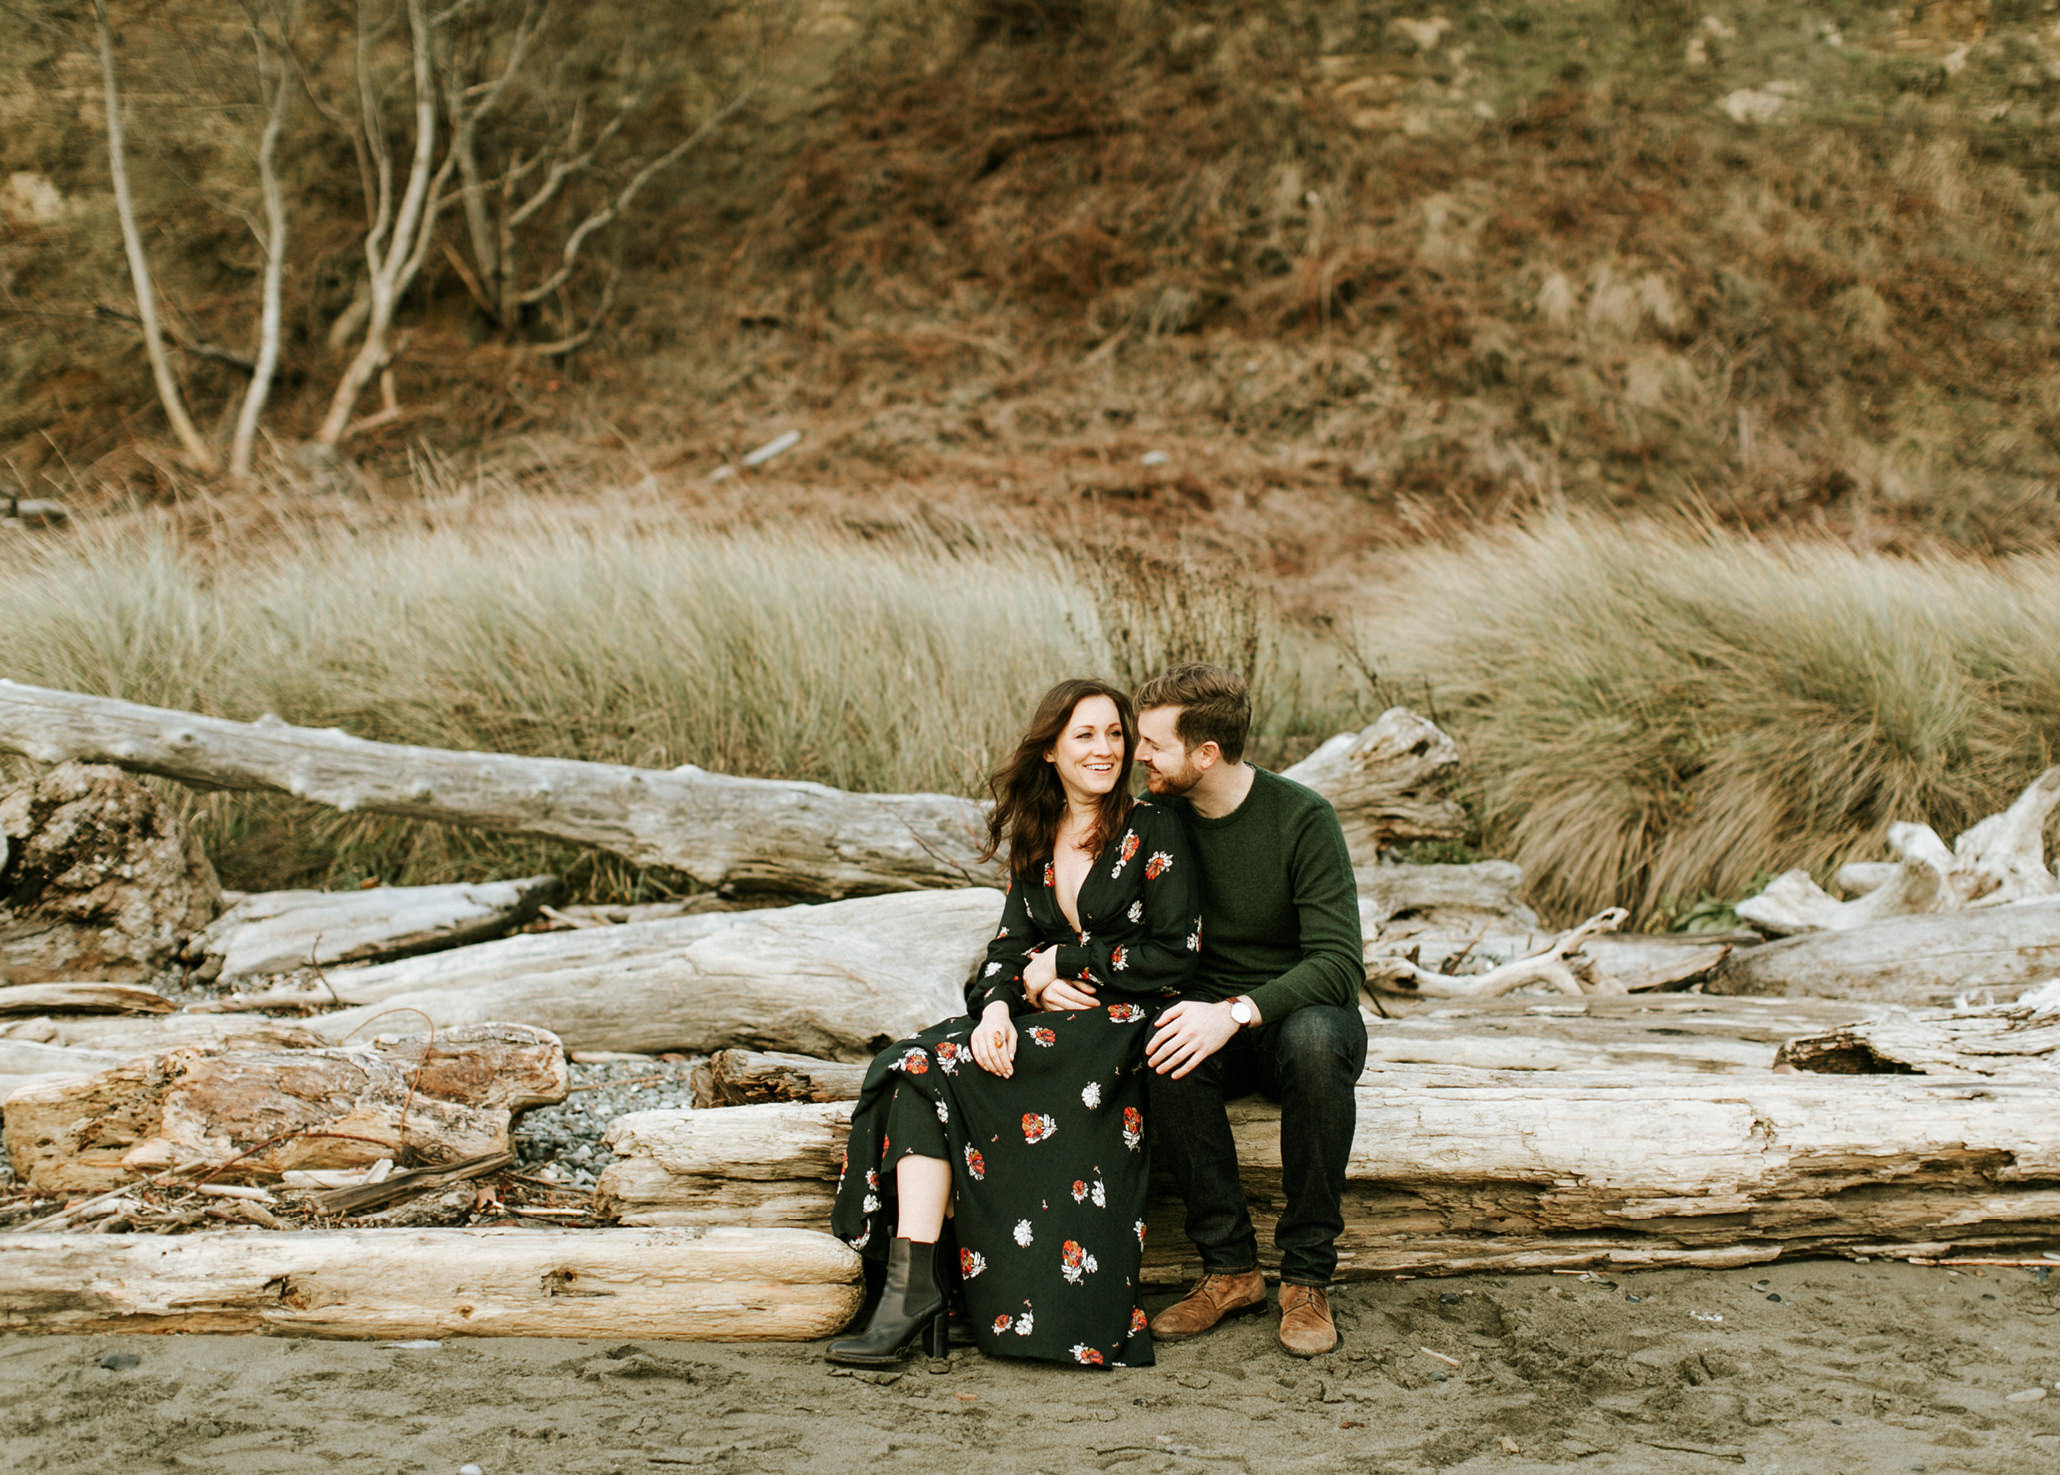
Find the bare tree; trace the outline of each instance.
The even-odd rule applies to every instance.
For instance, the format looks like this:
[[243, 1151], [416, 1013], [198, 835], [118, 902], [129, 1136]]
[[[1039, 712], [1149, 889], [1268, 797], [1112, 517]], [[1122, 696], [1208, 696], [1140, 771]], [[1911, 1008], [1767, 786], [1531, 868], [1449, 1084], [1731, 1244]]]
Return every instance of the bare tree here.
[[212, 473], [218, 465], [213, 452], [197, 430], [185, 406], [183, 394], [171, 368], [157, 314], [156, 297], [133, 202], [126, 159], [120, 95], [113, 40], [103, 0], [92, 0], [105, 100], [109, 159], [118, 216], [137, 302], [138, 318], [159, 399], [174, 434], [192, 462], [201, 470]]
[[238, 481], [248, 477], [253, 445], [279, 359], [287, 224], [284, 196], [276, 161], [294, 89], [294, 80], [285, 54], [298, 20], [299, 0], [289, 0], [277, 48], [269, 41], [258, 13], [246, 3], [261, 92], [269, 94], [267, 121], [259, 144], [258, 167], [265, 222], [258, 235], [266, 259], [261, 290], [258, 354], [237, 420], [231, 448], [229, 474]]

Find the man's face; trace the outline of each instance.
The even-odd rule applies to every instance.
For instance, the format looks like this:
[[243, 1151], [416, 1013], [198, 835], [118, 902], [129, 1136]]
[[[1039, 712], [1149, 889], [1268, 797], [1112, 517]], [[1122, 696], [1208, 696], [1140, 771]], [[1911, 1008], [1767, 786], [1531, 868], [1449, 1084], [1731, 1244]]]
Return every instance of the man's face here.
[[1177, 736], [1176, 727], [1181, 708], [1172, 706], [1147, 708], [1139, 714], [1136, 760], [1145, 768], [1148, 792], [1157, 795], [1179, 795], [1187, 792], [1202, 778], [1204, 767], [1196, 764]]

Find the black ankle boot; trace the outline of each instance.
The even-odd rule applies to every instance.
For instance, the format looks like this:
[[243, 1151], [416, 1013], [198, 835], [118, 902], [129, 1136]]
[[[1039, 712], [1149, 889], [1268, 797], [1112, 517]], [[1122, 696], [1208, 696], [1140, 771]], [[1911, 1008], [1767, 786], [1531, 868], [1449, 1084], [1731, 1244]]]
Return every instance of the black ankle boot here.
[[866, 1329], [858, 1335], [833, 1341], [824, 1354], [830, 1362], [863, 1367], [883, 1367], [898, 1364], [918, 1338], [924, 1338], [929, 1356], [946, 1356], [948, 1338], [946, 1303], [937, 1264], [937, 1246], [897, 1238], [890, 1244], [885, 1283]]

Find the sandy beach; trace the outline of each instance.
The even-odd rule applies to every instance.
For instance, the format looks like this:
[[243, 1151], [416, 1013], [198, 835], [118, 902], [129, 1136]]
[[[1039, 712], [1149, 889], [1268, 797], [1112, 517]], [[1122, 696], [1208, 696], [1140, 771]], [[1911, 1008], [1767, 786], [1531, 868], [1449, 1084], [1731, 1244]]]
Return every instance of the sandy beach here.
[[891, 1374], [830, 1369], [814, 1344], [727, 1345], [484, 1339], [418, 1346], [216, 1336], [0, 1337], [0, 1469], [57, 1472], [367, 1470], [406, 1472], [605, 1472], [905, 1468], [977, 1455], [983, 1469], [1021, 1471], [1355, 1470], [1504, 1472], [1568, 1468], [1612, 1472], [2032, 1472], [2060, 1466], [2060, 1278], [2017, 1267], [1959, 1270], [1823, 1260], [1742, 1270], [1480, 1277], [1350, 1284], [1335, 1295], [1343, 1347], [1306, 1364], [1278, 1352], [1271, 1317], [1247, 1317], [1193, 1342], [1162, 1346], [1155, 1369], [1091, 1373], [989, 1360], [968, 1349]]

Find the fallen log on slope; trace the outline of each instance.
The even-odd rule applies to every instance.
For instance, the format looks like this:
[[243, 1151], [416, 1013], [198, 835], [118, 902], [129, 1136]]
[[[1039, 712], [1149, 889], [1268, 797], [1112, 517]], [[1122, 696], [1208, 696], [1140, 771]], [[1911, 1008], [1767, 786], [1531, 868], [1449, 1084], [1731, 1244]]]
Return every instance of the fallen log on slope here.
[[964, 1008], [963, 991], [1001, 915], [1000, 893], [970, 889], [863, 898], [821, 905], [700, 916], [513, 938], [362, 969], [331, 972], [327, 982], [351, 1008], [307, 1021], [310, 1027], [334, 1039], [378, 1018], [381, 1032], [413, 1032], [475, 1022], [516, 1017], [552, 1029], [574, 1051], [707, 1051], [739, 1045], [857, 1060]]
[[562, 897], [565, 885], [558, 877], [543, 875], [513, 881], [410, 887], [384, 887], [342, 892], [302, 890], [250, 894], [230, 905], [187, 949], [218, 962], [212, 971], [223, 981], [292, 971], [304, 967], [333, 967], [392, 959], [489, 940], [515, 930]]
[[421, 1038], [356, 1046], [293, 1050], [188, 1048], [22, 1088], [6, 1098], [1, 1131], [14, 1174], [38, 1193], [94, 1192], [174, 1165], [221, 1164], [223, 1178], [275, 1177], [288, 1169], [347, 1168], [392, 1157], [437, 1163], [507, 1151], [512, 1114], [523, 1107], [566, 1098], [568, 1075], [563, 1049], [552, 1035], [526, 1026], [500, 1024], [442, 1032], [433, 1045]]
[[2060, 973], [2060, 899], [2047, 898], [1970, 911], [1890, 918], [1859, 929], [1810, 933], [1735, 951], [1702, 985], [1710, 993], [1828, 997], [1932, 1007], [1951, 1006], [1960, 996], [1986, 990], [2011, 996]]
[[0, 988], [0, 1015], [79, 1014], [168, 1014], [178, 1009], [176, 1003], [151, 989], [126, 984], [106, 983], [41, 983]]
[[297, 728], [270, 717], [246, 723], [0, 681], [0, 748], [46, 762], [85, 758], [212, 788], [279, 792], [338, 808], [545, 836], [596, 846], [638, 863], [684, 872], [704, 886], [830, 897], [991, 882], [1000, 870], [977, 859], [985, 813], [973, 801], [941, 795], [853, 794], [818, 784], [732, 777], [685, 765], [670, 772], [580, 761], [376, 743], [332, 729]]
[[[1348, 1171], [1340, 1276], [1573, 1267], [1746, 1264], [1799, 1253], [1938, 1254], [1949, 1249], [2047, 1243], [2060, 1235], [2060, 1130], [2048, 1083], [1943, 1083], [1907, 1076], [1472, 1073], [1464, 1082], [1397, 1067], [1358, 1087], [1359, 1127]], [[632, 1224], [824, 1225], [843, 1147], [849, 1103], [781, 1104], [635, 1113], [617, 1119], [608, 1141], [622, 1157], [605, 1170], [596, 1191], [597, 1214]], [[1261, 1226], [1281, 1208], [1278, 1110], [1258, 1101], [1232, 1107], [1246, 1195]], [[1179, 1201], [1162, 1182], [1154, 1191], [1145, 1276], [1158, 1283], [1181, 1279], [1199, 1268], [1181, 1234]]]
[[825, 1233], [731, 1228], [562, 1231], [488, 1228], [459, 1230], [379, 1230], [162, 1236], [73, 1234], [0, 1237], [0, 1330], [44, 1332], [250, 1332], [336, 1338], [437, 1338], [449, 1336], [607, 1337], [710, 1341], [807, 1340], [833, 1334], [850, 1321], [862, 1297], [858, 1256]]
[[[0, 680], [0, 748], [51, 763], [74, 759], [108, 763], [205, 787], [280, 792], [334, 807], [556, 838], [596, 846], [638, 863], [684, 872], [706, 887], [830, 898], [919, 889], [993, 885], [1002, 867], [979, 859], [986, 807], [970, 799], [934, 794], [860, 794], [804, 782], [733, 777], [686, 765], [666, 771], [580, 761], [375, 743], [331, 729], [300, 728], [268, 716], [250, 724]], [[1433, 724], [1397, 707], [1357, 734], [1341, 734], [1285, 772], [1333, 801], [1357, 858], [1370, 864], [1383, 843], [1462, 834], [1464, 811], [1431, 792], [1457, 760], [1457, 748]]]

